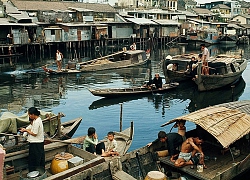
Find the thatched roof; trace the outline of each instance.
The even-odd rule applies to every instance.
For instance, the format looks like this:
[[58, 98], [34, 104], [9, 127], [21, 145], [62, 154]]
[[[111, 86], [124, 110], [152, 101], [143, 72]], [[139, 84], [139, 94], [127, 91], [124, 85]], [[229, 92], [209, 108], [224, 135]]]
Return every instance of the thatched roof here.
[[220, 142], [223, 147], [227, 147], [250, 132], [250, 100], [246, 101], [241, 101], [221, 104], [219, 105], [208, 107], [174, 119], [162, 125], [163, 126], [170, 124], [179, 120], [183, 120], [190, 121], [200, 126], [209, 133], [213, 136]]

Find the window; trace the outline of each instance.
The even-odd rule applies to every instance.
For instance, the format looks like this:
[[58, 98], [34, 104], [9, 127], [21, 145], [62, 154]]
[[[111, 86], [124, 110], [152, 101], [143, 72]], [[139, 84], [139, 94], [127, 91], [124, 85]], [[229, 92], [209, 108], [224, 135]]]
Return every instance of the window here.
[[51, 35], [55, 35], [55, 30], [53, 28], [51, 31]]

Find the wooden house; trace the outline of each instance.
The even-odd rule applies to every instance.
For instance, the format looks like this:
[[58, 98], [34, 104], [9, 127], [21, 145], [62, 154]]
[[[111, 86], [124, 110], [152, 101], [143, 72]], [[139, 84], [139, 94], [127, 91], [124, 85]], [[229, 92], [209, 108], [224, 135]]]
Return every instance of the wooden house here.
[[139, 38], [147, 38], [155, 36], [153, 35], [156, 30], [156, 29], [158, 26], [158, 24], [148, 19], [142, 18], [124, 18], [128, 21], [133, 23], [133, 26], [134, 34], [136, 34], [136, 37]]
[[176, 21], [170, 20], [152, 20], [155, 22], [158, 24], [159, 24], [159, 29], [158, 36], [159, 38], [164, 37], [178, 37], [180, 35], [180, 31], [179, 28], [181, 24]]
[[59, 25], [63, 30], [63, 40], [64, 42], [71, 41], [79, 41], [90, 40], [91, 38], [91, 26], [90, 24], [78, 23], [63, 23]]

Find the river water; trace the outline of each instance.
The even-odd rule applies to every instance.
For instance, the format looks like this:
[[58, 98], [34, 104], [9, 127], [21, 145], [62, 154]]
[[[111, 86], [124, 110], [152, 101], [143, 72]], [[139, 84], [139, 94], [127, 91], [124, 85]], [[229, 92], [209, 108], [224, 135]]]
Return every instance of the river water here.
[[[89, 126], [95, 126], [100, 140], [104, 137], [108, 131], [119, 131], [120, 125], [120, 118], [122, 118], [122, 125], [124, 129], [130, 126], [132, 120], [134, 124], [134, 139], [130, 149], [133, 150], [142, 147], [156, 138], [158, 131], [163, 130], [169, 132], [171, 126], [162, 128], [162, 124], [174, 118], [191, 112], [201, 108], [221, 103], [240, 100], [247, 100], [250, 96], [250, 72], [249, 65], [243, 74], [243, 78], [239, 81], [233, 89], [229, 86], [222, 89], [209, 92], [198, 92], [196, 88], [192, 82], [186, 83], [181, 83], [177, 89], [162, 95], [156, 94], [151, 94], [147, 96], [135, 96], [127, 98], [106, 99], [94, 96], [87, 90], [90, 88], [102, 88], [127, 87], [141, 85], [149, 78], [149, 71], [152, 75], [158, 71], [163, 78], [163, 74], [160, 63], [162, 58], [168, 55], [173, 55], [185, 53], [200, 53], [199, 47], [189, 46], [166, 47], [157, 49], [151, 53], [151, 64], [140, 67], [87, 73], [74, 74], [59, 76], [48, 76], [42, 72], [40, 66], [44, 64], [51, 64], [54, 60], [50, 58], [34, 61], [33, 66], [34, 72], [25, 73], [30, 67], [30, 62], [18, 64], [15, 71], [2, 72], [0, 86], [0, 113], [10, 111], [18, 115], [22, 115], [30, 106], [35, 106], [44, 111], [51, 111], [56, 114], [62, 112], [67, 116], [61, 119], [64, 122], [79, 117], [83, 118], [82, 122], [74, 137], [85, 135]], [[212, 56], [221, 53], [236, 54], [243, 53], [243, 57], [248, 59], [250, 55], [248, 46], [223, 47], [221, 46], [210, 46], [209, 49]], [[192, 129], [194, 125], [187, 122], [187, 130]], [[122, 107], [122, 116], [120, 116], [121, 112]]]

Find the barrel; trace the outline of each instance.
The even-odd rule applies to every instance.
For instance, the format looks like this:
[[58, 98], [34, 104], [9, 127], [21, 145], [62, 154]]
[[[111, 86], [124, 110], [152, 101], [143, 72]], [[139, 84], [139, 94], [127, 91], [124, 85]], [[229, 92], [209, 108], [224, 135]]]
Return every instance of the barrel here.
[[50, 169], [52, 173], [52, 174], [56, 174], [63, 171], [67, 170], [69, 167], [68, 160], [74, 157], [73, 156], [73, 155], [69, 153], [62, 152], [59, 154], [55, 155], [55, 156], [51, 163]]
[[167, 180], [166, 175], [163, 173], [159, 171], [152, 171], [148, 172], [148, 173], [144, 180]]

